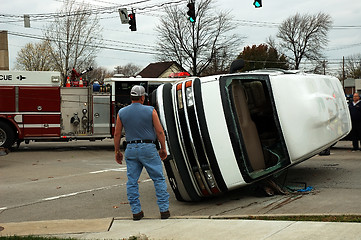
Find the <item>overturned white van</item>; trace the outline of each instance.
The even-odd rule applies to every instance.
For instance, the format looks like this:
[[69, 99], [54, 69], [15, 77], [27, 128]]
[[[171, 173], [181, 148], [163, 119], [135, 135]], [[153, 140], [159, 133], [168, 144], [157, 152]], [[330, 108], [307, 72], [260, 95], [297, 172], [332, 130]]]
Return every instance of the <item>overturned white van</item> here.
[[167, 174], [172, 188], [178, 200], [185, 201], [196, 201], [241, 187], [272, 175], [317, 154], [348, 134], [351, 129], [350, 116], [342, 87], [338, 79], [330, 76], [308, 74], [275, 70], [258, 71], [185, 79], [175, 83], [161, 85], [153, 94], [161, 122], [165, 130], [169, 155], [165, 163]]

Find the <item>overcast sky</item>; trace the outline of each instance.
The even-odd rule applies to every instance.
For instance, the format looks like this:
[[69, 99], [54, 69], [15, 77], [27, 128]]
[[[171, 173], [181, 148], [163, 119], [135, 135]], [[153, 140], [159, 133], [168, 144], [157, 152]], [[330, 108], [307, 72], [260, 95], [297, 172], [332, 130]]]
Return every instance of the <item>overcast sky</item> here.
[[[230, 10], [234, 18], [234, 32], [247, 38], [239, 46], [240, 53], [245, 46], [264, 43], [269, 36], [275, 36], [280, 23], [290, 16], [298, 12], [302, 14], [306, 13], [313, 14], [320, 12], [330, 14], [333, 20], [333, 27], [329, 33], [329, 43], [324, 53], [331, 69], [339, 69], [343, 56], [347, 57], [353, 54], [361, 54], [361, 1], [352, 1], [352, 4], [347, 4], [347, 1], [335, 0], [263, 0], [263, 7], [256, 9], [253, 5], [253, 0], [218, 0], [215, 5], [220, 9]], [[154, 29], [159, 22], [161, 10], [154, 8], [147, 13], [140, 13], [142, 8], [162, 3], [181, 2], [177, 0], [94, 0], [85, 0], [92, 8], [109, 7], [116, 9], [123, 4], [129, 9], [133, 8], [140, 14], [136, 14], [137, 32], [132, 32], [128, 29], [129, 25], [120, 23], [119, 14], [115, 12], [102, 14], [100, 22], [103, 28], [104, 45], [127, 50], [136, 50], [152, 52], [151, 48], [155, 45], [157, 35]], [[46, 26], [46, 21], [31, 21], [31, 28], [25, 28], [21, 19], [13, 17], [5, 17], [1, 14], [10, 14], [15, 15], [53, 13], [59, 10], [62, 5], [62, 0], [1, 0], [0, 13], [0, 29], [9, 31], [8, 39], [9, 45], [10, 69], [14, 68], [17, 53], [26, 43], [40, 41], [27, 37], [14, 36], [10, 33], [21, 33], [27, 35], [42, 36], [42, 29]], [[155, 62], [154, 55], [150, 54], [115, 50], [100, 50], [97, 59], [97, 65], [113, 70], [115, 66], [131, 63], [144, 67], [150, 63]], [[180, 5], [186, 7], [187, 1], [183, 1]], [[141, 2], [137, 4], [130, 3]]]

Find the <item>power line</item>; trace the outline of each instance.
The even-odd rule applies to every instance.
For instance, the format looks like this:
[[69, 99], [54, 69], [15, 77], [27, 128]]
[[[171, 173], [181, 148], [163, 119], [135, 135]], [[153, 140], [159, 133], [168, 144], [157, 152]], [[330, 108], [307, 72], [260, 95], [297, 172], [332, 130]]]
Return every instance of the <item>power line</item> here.
[[[138, 50], [133, 50], [128, 48], [134, 48], [139, 49], [140, 46], [141, 47], [147, 48], [150, 50], [154, 49], [155, 45], [139, 44], [133, 43], [116, 40], [104, 39], [100, 39], [98, 40], [103, 40], [107, 42], [114, 43], [116, 44], [111, 44], [99, 46], [97, 47], [101, 49], [112, 50], [130, 52], [148, 54], [155, 55], [158, 53], [153, 52]], [[41, 40], [50, 40], [40, 35], [29, 34], [10, 31], [10, 32], [7, 33], [10, 35], [29, 38]], [[353, 44], [346, 46], [333, 49], [326, 49], [326, 51], [338, 50], [339, 49], [348, 48], [361, 45], [361, 43], [355, 43], [357, 44]], [[334, 59], [327, 59], [328, 62], [329, 60], [329, 64], [338, 64], [342, 62], [342, 60]], [[126, 49], [123, 47], [119, 47], [119, 45], [115, 45], [118, 43], [122, 44], [126, 44], [137, 45], [135, 46], [130, 46]], [[64, 43], [67, 41], [61, 41]], [[258, 62], [253, 60], [252, 60], [254, 62]], [[56, 40], [52, 40], [50, 41], [54, 41]], [[83, 45], [85, 44], [80, 44]]]
[[[27, 14], [32, 18], [47, 18], [58, 17], [56, 18], [62, 17], [66, 17], [79, 15], [84, 14], [99, 14], [110, 13], [118, 11], [118, 8], [120, 8], [139, 4], [151, 1], [152, 0], [143, 0], [139, 1], [115, 6], [107, 7], [92, 8], [81, 10], [83, 11], [78, 11], [67, 13], [49, 13], [31, 14]], [[23, 15], [4, 14], [0, 14], [0, 18], [2, 16], [8, 17], [19, 18], [23, 18]]]
[[361, 26], [357, 25], [351, 26], [344, 25], [346, 26], [334, 26], [331, 28], [336, 29], [361, 29]]
[[[102, 0], [92, 0], [96, 3], [103, 3], [111, 5], [116, 5], [118, 4]], [[53, 0], [56, 1], [64, 3], [67, 1], [64, 0]], [[83, 2], [80, 2], [78, 3], [75, 4], [82, 5], [83, 5]], [[96, 6], [98, 5], [87, 3], [88, 4], [95, 6]]]
[[[78, 11], [70, 13], [50, 13], [32, 14], [28, 14], [33, 21], [38, 21], [47, 20], [51, 18], [67, 17], [82, 14], [109, 14], [117, 12], [119, 8], [122, 8], [136, 5], [144, 3], [151, 1], [152, 0], [142, 0], [139, 1], [121, 5], [117, 5], [114, 3], [103, 1], [102, 2], [109, 4], [115, 5], [116, 6], [101, 7], [86, 9], [82, 11]], [[177, 0], [179, 1], [166, 2], [150, 5], [142, 7], [131, 7], [138, 11], [137, 14], [145, 14], [154, 11], [158, 10], [163, 7], [167, 5], [179, 5], [188, 1], [186, 0]], [[232, 21], [239, 23], [240, 26], [263, 27], [269, 27], [276, 28], [282, 24], [280, 23], [264, 21], [257, 21], [241, 19], [233, 19]], [[0, 22], [1, 23], [19, 22], [23, 21], [23, 15], [19, 15], [9, 14], [0, 13], [0, 17], [2, 17], [13, 20], [1, 21]], [[336, 25], [331, 27], [331, 29], [336, 30], [344, 30], [361, 29], [361, 25]], [[160, 15], [146, 14], [153, 16], [158, 16]], [[111, 18], [117, 18], [115, 17], [108, 17]], [[107, 18], [101, 18], [104, 19], [109, 19]]]
[[354, 47], [359, 46], [361, 46], [361, 42], [359, 43], [357, 43], [344, 46], [336, 47], [328, 49], [325, 50], [327, 51], [333, 51], [345, 49]]
[[241, 24], [239, 25], [246, 26], [252, 26], [265, 27], [265, 25], [272, 27], [277, 27], [281, 24], [279, 23], [269, 22], [255, 21], [240, 19], [233, 19], [233, 21], [238, 22]]
[[[130, 45], [132, 45], [127, 47], [134, 48], [144, 47], [147, 48], [154, 49], [155, 45], [146, 44], [130, 42], [120, 41], [121, 40], [104, 39], [97, 38], [95, 39], [102, 40], [109, 42], [123, 44]], [[31, 27], [32, 29], [44, 31], [56, 32], [49, 29], [42, 28], [36, 27]], [[12, 25], [13, 25], [17, 26], [22, 27], [22, 25], [12, 23]], [[121, 31], [117, 30], [107, 29], [113, 31], [119, 32]], [[129, 32], [127, 31], [122, 31], [125, 32]], [[139, 33], [137, 34], [141, 34], [143, 33]], [[40, 37], [39, 34], [38, 37]], [[24, 34], [26, 33], [21, 33]], [[145, 34], [148, 35], [150, 34]]]
[[[265, 27], [272, 27], [277, 28], [282, 24], [280, 23], [270, 22], [256, 21], [240, 19], [233, 19], [233, 21], [240, 23], [241, 26], [246, 26]], [[338, 30], [348, 30], [357, 29], [361, 29], [361, 25], [352, 25], [354, 26], [348, 25], [337, 25], [335, 26], [331, 26], [331, 29]]]
[[[106, 46], [102, 45], [103, 46], [97, 46], [97, 48], [110, 50], [123, 51], [127, 52], [138, 53], [155, 55], [158, 53], [145, 51], [137, 50], [125, 49], [123, 48]], [[41, 40], [49, 40], [49, 39], [46, 38], [42, 36], [37, 35], [33, 35], [21, 33], [9, 31], [8, 34], [11, 35], [16, 36], [29, 38]], [[78, 43], [83, 46], [87, 46], [94, 47], [94, 46], [88, 44], [84, 44]], [[59, 40], [63, 43], [65, 43], [67, 42], [63, 40]], [[51, 39], [50, 40], [51, 41], [56, 41], [52, 39]]]
[[[122, 8], [132, 6], [151, 1], [152, 0], [142, 0], [140, 1], [134, 2], [126, 4], [119, 5], [107, 7], [103, 7], [86, 9], [79, 11], [64, 13], [50, 13], [30, 14], [26, 14], [33, 20], [41, 19], [42, 20], [46, 20], [50, 18], [60, 18], [73, 16], [85, 14], [110, 14], [118, 11], [119, 8]], [[148, 10], [148, 13], [151, 9], [156, 8], [158, 9], [167, 5], [179, 4], [182, 3], [187, 2], [187, 0], [177, 0], [179, 1], [165, 2], [146, 6], [142, 7], [131, 7], [140, 11]], [[20, 19], [18, 20], [10, 20], [6, 22], [0, 22], [1, 23], [14, 22], [18, 21], [22, 21], [24, 15], [19, 15], [0, 13], [0, 17], [11, 18]]]

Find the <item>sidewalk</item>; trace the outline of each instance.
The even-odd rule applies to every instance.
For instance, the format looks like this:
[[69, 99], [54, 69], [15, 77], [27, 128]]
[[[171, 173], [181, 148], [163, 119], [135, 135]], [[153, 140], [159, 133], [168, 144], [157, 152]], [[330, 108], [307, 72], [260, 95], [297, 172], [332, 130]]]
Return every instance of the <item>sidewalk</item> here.
[[[142, 236], [137, 239], [151, 239], [158, 240], [165, 239], [169, 240], [192, 239], [222, 240], [243, 239], [257, 240], [261, 239], [274, 240], [305, 239], [309, 240], [330, 239], [361, 239], [361, 223], [355, 223], [315, 222], [291, 221], [279, 221], [247, 220], [216, 218], [211, 219], [205, 218], [172, 218], [165, 220], [145, 218], [139, 221], [134, 221], [130, 219], [112, 219], [108, 218], [104, 219], [84, 220], [61, 220], [34, 222], [12, 223], [0, 224], [5, 229], [0, 232], [0, 236], [17, 235], [55, 235], [59, 237], [83, 239], [127, 239], [132, 236]], [[233, 219], [238, 216], [232, 216]]]

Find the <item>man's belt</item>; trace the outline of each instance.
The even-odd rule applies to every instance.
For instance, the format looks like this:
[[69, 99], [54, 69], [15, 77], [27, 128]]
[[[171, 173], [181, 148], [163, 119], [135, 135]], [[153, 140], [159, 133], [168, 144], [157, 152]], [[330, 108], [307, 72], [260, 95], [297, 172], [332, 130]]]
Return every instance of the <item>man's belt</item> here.
[[127, 144], [140, 143], [151, 143], [156, 144], [156, 141], [152, 140], [135, 140], [131, 141], [126, 141]]

